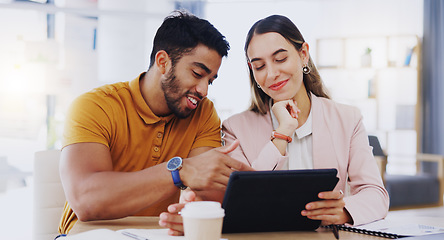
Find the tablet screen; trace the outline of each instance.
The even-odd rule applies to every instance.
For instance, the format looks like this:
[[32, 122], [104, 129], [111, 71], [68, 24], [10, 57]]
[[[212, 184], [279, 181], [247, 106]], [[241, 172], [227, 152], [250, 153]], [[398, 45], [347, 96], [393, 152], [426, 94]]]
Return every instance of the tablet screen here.
[[308, 219], [300, 214], [307, 203], [314, 201], [319, 200], [317, 196], [319, 192], [333, 190], [338, 181], [336, 169], [312, 169], [308, 170], [298, 170], [235, 172], [231, 174], [222, 205], [225, 210], [225, 214], [222, 233], [259, 232], [283, 231], [314, 230], [319, 227], [321, 221]]

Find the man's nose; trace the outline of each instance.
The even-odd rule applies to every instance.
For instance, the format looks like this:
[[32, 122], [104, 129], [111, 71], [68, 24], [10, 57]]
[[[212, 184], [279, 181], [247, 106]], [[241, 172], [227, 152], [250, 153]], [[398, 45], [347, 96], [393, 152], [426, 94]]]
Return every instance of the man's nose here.
[[205, 98], [207, 96], [208, 92], [208, 80], [201, 80], [197, 86], [196, 87], [196, 91], [200, 96], [201, 98]]

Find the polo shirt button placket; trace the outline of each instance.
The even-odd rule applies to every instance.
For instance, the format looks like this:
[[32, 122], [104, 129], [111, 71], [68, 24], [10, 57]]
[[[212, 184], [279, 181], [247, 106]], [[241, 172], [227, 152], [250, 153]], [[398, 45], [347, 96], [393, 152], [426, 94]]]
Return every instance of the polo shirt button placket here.
[[167, 124], [163, 121], [160, 121], [156, 127], [154, 134], [153, 145], [153, 149], [152, 147], [153, 153], [153, 159], [155, 159], [159, 160], [159, 159], [161, 156], [161, 150], [164, 134], [165, 128], [165, 124]]

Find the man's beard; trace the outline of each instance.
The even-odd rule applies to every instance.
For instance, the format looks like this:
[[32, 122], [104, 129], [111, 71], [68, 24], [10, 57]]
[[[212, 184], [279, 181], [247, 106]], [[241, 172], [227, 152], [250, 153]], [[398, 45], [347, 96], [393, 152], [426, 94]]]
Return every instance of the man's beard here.
[[184, 96], [186, 98], [187, 95], [193, 95], [198, 97], [201, 99], [203, 97], [196, 93], [191, 93], [189, 90], [182, 94], [181, 92], [181, 88], [179, 84], [180, 80], [178, 80], [175, 74], [175, 70], [174, 65], [166, 79], [162, 80], [161, 85], [168, 108], [172, 111], [173, 114], [179, 118], [185, 118], [189, 116], [193, 110], [186, 107], [181, 108], [181, 100]]

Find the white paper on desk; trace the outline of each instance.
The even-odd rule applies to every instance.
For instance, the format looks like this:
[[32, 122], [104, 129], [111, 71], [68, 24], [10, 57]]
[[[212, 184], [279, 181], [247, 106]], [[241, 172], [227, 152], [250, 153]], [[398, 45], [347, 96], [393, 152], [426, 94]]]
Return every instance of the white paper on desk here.
[[116, 231], [120, 233], [123, 232], [128, 232], [136, 235], [142, 237], [146, 238], [150, 240], [178, 240], [182, 239], [185, 240], [185, 236], [172, 236], [168, 235], [168, 229], [124, 229]]
[[356, 226], [353, 228], [388, 233], [395, 234], [401, 236], [418, 236], [432, 234], [440, 233], [444, 233], [444, 228], [420, 224], [408, 223], [410, 224], [401, 223], [393, 221], [388, 219], [384, 219], [367, 224]]
[[[122, 232], [124, 231], [132, 233], [138, 236], [140, 236], [146, 238], [150, 240], [185, 240], [185, 236], [172, 236], [168, 235], [168, 229], [122, 229], [124, 230], [119, 230], [116, 232]], [[220, 239], [223, 240], [229, 240], [227, 239]]]
[[133, 238], [127, 237], [125, 236], [112, 230], [106, 229], [94, 229], [96, 230], [92, 230], [72, 235], [69, 235], [65, 237], [58, 239], [69, 240], [95, 240], [99, 239], [114, 240], [129, 240]]
[[[68, 240], [95, 240], [99, 239], [114, 240], [135, 240], [132, 238], [124, 235], [120, 232], [126, 231], [134, 234], [138, 236], [146, 238], [150, 240], [185, 240], [185, 236], [172, 236], [168, 235], [168, 229], [126, 229], [115, 231], [107, 229], [96, 229], [73, 235], [69, 235], [66, 237], [59, 239]], [[223, 240], [228, 240], [226, 239], [220, 239]]]

